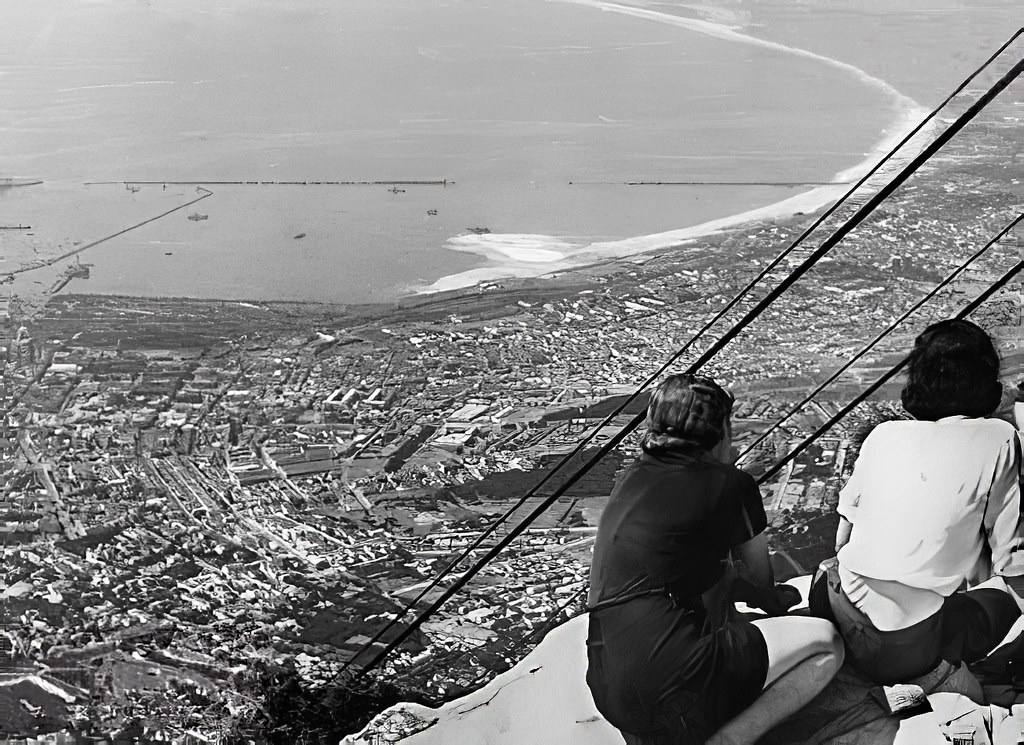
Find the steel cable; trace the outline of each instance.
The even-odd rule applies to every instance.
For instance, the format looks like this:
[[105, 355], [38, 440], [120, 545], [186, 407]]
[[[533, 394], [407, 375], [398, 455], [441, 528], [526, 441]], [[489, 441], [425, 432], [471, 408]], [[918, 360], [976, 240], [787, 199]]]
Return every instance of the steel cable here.
[[[901, 371], [910, 358], [906, 357], [877, 379], [788, 453], [757, 479], [758, 484], [763, 484], [770, 479], [839, 421]], [[1024, 269], [1024, 260], [1020, 260], [980, 295], [957, 314], [955, 318], [962, 319], [974, 311], [1014, 277]]]
[[342, 674], [413, 609], [487, 539], [531, 498], [590, 444], [599, 432], [630, 406], [655, 380], [667, 370], [759, 284], [772, 271], [892, 158], [1024, 32], [1022, 28], [1017, 31], [964, 80], [939, 104], [935, 107], [844, 194], [770, 262], [680, 348], [674, 353], [630, 395], [602, 420], [536, 484], [532, 487], [499, 517], [485, 528], [457, 557], [452, 560], [393, 618], [370, 639], [363, 646], [342, 668]]
[[[857, 212], [826, 239], [823, 243], [724, 334], [686, 370], [692, 373], [702, 367], [812, 267], [924, 163], [960, 131], [994, 98], [1024, 71], [1024, 58], [1016, 64], [916, 156], [891, 180], [862, 205]], [[412, 634], [429, 617], [457, 592], [541, 514], [642, 422], [645, 416], [641, 413], [635, 416], [563, 483], [559, 486], [466, 571], [358, 672], [354, 682], [378, 664]], [[590, 439], [609, 421], [640, 395], [643, 389], [688, 350], [694, 341], [740, 301], [738, 295], [692, 339], [678, 351], [623, 404], [593, 431]], [[385, 634], [450, 571], [446, 569], [400, 615], [393, 619], [352, 657], [338, 674], [343, 675], [354, 660], [382, 639]], [[820, 218], [739, 294], [745, 294], [821, 223]], [[536, 493], [556, 473], [561, 464], [550, 472], [506, 513], [510, 515]], [[467, 556], [498, 527], [497, 520], [463, 553]], [[949, 97], [900, 143], [899, 148], [948, 102]], [[876, 167], [839, 201], [846, 200], [875, 171]], [[562, 462], [566, 462], [580, 452], [589, 439], [585, 439]], [[962, 89], [996, 57], [999, 53], [992, 57], [957, 90]], [[1001, 47], [1000, 52], [1024, 32], [1021, 28]], [[839, 207], [838, 202], [824, 217]], [[459, 557], [450, 568], [465, 558]]]
[[987, 242], [886, 328], [863, 347], [825, 380], [816, 387], [770, 427], [762, 433], [739, 454], [740, 460], [749, 453], [816, 397], [886, 337], [894, 331], [927, 302], [952, 282], [974, 262], [1009, 233], [1024, 217], [1022, 212], [1003, 228], [997, 235]]

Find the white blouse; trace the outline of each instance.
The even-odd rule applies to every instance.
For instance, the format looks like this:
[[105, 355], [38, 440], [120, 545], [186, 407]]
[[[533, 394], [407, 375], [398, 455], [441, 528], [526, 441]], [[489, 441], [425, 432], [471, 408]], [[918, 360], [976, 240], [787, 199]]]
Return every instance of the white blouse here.
[[864, 442], [852, 476], [840, 493], [838, 512], [853, 525], [849, 540], [838, 553], [842, 586], [849, 599], [882, 631], [905, 628], [937, 612], [944, 599], [966, 583], [982, 581], [993, 575], [1024, 576], [1024, 528], [1020, 501], [1021, 445], [1015, 428], [1005, 421], [954, 416], [935, 421], [891, 421], [877, 426]]

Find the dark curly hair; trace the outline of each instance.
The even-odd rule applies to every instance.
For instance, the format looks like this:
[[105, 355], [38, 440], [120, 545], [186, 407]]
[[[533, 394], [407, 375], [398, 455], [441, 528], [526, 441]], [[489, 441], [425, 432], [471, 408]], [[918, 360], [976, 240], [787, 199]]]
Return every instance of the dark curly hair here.
[[673, 449], [697, 449], [710, 450], [721, 440], [725, 433], [726, 421], [731, 411], [734, 397], [712, 379], [690, 374], [671, 375], [661, 383], [652, 396], [647, 411], [646, 423], [647, 431], [643, 439], [643, 448], [649, 452]]
[[903, 405], [907, 412], [919, 420], [935, 420], [954, 415], [981, 417], [991, 414], [1000, 402], [1002, 387], [998, 379], [1000, 363], [999, 356], [988, 334], [975, 324], [964, 320], [955, 319], [938, 322], [928, 327], [917, 337], [909, 358], [907, 380], [901, 395]]

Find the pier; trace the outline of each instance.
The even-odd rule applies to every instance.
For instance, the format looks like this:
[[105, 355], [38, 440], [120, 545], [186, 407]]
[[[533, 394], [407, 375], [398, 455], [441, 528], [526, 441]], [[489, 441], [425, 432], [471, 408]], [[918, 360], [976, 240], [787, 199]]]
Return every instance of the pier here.
[[212, 191], [200, 187], [203, 192], [200, 196], [146, 219], [122, 229], [116, 232], [63, 253], [58, 256], [9, 271], [8, 275], [20, 274], [51, 266], [59, 262], [78, 255], [95, 246], [156, 221], [199, 202], [213, 195]]
[[454, 180], [443, 179], [439, 180], [226, 180], [161, 181], [157, 180], [137, 180], [85, 182], [85, 185], [155, 185], [200, 186], [209, 185], [228, 186], [232, 185], [243, 186], [388, 186], [392, 187], [409, 186], [439, 186], [443, 187], [456, 184]]

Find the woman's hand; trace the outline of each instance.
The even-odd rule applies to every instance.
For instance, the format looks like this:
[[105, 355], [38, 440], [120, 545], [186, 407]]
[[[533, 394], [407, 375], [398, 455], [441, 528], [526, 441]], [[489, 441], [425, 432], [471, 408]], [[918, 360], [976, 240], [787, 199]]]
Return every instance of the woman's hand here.
[[778, 607], [784, 612], [801, 602], [802, 598], [800, 591], [796, 588], [787, 584], [779, 583], [775, 585], [775, 589]]
[[734, 600], [741, 600], [751, 606], [759, 608], [769, 616], [778, 616], [785, 615], [790, 608], [801, 602], [802, 598], [800, 591], [789, 585], [779, 583], [766, 587], [758, 587], [741, 574], [734, 582]]
[[844, 516], [840, 515], [837, 530], [835, 545], [835, 550], [836, 554], [849, 542], [853, 527], [852, 523]]

